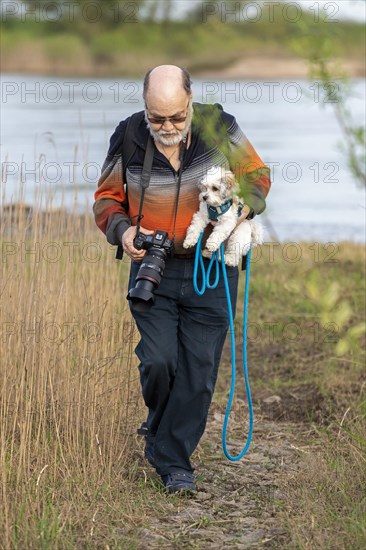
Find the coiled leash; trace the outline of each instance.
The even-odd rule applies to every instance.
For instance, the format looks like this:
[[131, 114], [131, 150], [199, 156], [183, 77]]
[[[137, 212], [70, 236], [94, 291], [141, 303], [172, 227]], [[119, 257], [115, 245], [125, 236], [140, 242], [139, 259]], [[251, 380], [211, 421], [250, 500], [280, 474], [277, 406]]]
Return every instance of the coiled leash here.
[[[234, 325], [233, 315], [226, 269], [224, 258], [224, 247], [222, 243], [220, 246], [220, 256], [229, 316], [231, 348], [231, 384], [222, 431], [222, 446], [225, 456], [231, 461], [238, 461], [245, 455], [249, 448], [252, 439], [254, 419], [252, 400], [250, 389], [247, 360], [247, 343], [246, 339], [248, 311], [249, 291], [251, 247], [248, 252], [246, 263], [246, 274], [244, 300], [243, 325], [243, 348], [242, 353], [243, 365], [243, 369], [249, 414], [249, 426], [248, 435], [244, 446], [241, 452], [236, 456], [232, 456], [227, 449], [227, 429], [235, 392], [236, 380], [236, 355]], [[202, 295], [206, 289], [215, 289], [218, 283], [220, 275], [219, 256], [217, 251], [212, 255], [206, 273], [201, 250], [201, 246], [203, 233], [201, 233], [196, 249], [194, 268], [193, 283], [195, 291], [198, 295]], [[210, 283], [211, 273], [214, 263], [216, 271], [214, 283]], [[198, 288], [198, 276], [199, 268], [201, 272], [202, 282], [201, 288]]]

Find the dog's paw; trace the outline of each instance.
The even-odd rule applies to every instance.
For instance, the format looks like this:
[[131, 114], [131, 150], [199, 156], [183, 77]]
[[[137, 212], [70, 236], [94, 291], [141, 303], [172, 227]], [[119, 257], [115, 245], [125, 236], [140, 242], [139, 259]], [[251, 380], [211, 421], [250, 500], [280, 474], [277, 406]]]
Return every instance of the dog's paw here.
[[239, 254], [235, 253], [225, 253], [225, 258], [224, 256], [225, 262], [225, 263], [227, 266], [231, 266], [233, 267], [238, 265], [240, 257]]
[[219, 248], [220, 244], [212, 240], [208, 239], [206, 243], [206, 246], [207, 250], [211, 252], [215, 252]]
[[202, 256], [206, 258], [211, 258], [212, 256], [212, 252], [211, 252], [205, 248], [205, 249], [202, 250]]
[[190, 248], [194, 246], [195, 246], [196, 242], [197, 242], [194, 238], [190, 237], [186, 237], [186, 238], [183, 243], [183, 248], [188, 249], [186, 248]]

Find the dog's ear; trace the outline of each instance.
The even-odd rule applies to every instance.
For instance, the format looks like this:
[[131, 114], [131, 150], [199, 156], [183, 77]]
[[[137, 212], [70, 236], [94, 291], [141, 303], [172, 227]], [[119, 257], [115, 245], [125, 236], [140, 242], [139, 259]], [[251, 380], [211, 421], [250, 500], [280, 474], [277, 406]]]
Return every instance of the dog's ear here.
[[200, 191], [202, 191], [206, 189], [207, 182], [207, 178], [204, 176], [199, 180], [197, 185]]
[[225, 172], [225, 181], [226, 187], [230, 190], [234, 190], [236, 187], [237, 189], [237, 183], [234, 175], [231, 171], [227, 170]]

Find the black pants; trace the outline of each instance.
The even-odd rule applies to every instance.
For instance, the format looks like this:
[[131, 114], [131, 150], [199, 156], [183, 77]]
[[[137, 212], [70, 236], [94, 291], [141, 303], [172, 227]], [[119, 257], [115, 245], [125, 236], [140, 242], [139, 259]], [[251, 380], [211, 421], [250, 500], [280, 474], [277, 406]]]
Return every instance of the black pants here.
[[[220, 359], [229, 324], [227, 304], [222, 274], [217, 289], [208, 289], [202, 297], [196, 294], [192, 284], [194, 260], [187, 260], [171, 258], [166, 260], [166, 266], [162, 280], [155, 292], [156, 302], [148, 312], [142, 313], [131, 310], [139, 331], [141, 339], [135, 350], [140, 362], [139, 367], [143, 398], [149, 410], [147, 422], [151, 434], [155, 436], [155, 459], [158, 473], [162, 475], [183, 470], [193, 471], [190, 461], [190, 457], [197, 445], [204, 431], [208, 412], [215, 386]], [[229, 266], [227, 270], [233, 311], [235, 313], [238, 279], [238, 268]], [[131, 266], [129, 288], [135, 286], [135, 278], [141, 264], [134, 261]], [[208, 261], [204, 260], [207, 268]]]

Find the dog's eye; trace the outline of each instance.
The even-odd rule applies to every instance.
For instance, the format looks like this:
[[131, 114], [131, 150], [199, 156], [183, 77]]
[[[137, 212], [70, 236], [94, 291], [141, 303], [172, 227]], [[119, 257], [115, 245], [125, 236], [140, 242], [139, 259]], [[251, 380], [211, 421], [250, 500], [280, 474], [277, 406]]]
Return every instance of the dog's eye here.
[[215, 192], [219, 190], [219, 187], [215, 186], [213, 186], [212, 188], [213, 192], [214, 190]]

